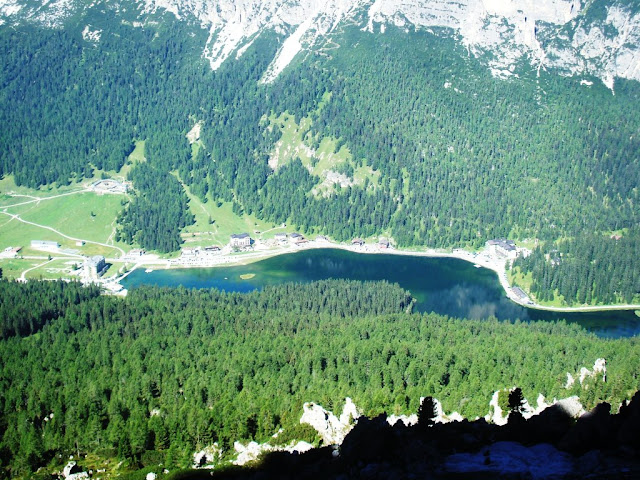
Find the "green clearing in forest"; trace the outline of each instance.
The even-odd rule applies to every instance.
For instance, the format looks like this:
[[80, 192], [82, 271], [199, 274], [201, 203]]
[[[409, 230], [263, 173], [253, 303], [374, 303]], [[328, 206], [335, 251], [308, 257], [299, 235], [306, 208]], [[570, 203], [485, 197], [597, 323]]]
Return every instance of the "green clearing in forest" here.
[[566, 307], [568, 306], [563, 296], [558, 294], [556, 289], [554, 299], [550, 301], [540, 301], [536, 296], [531, 293], [531, 289], [533, 281], [533, 274], [530, 272], [525, 275], [522, 273], [520, 268], [517, 267], [507, 270], [508, 279], [510, 285], [520, 287], [537, 303], [544, 306], [555, 307]]
[[[113, 237], [117, 216], [123, 207], [121, 202], [128, 200], [126, 195], [100, 195], [90, 192], [71, 193], [81, 188], [79, 184], [56, 188], [31, 189], [24, 187], [17, 187], [10, 176], [0, 181], [0, 207], [4, 213], [19, 215], [23, 220], [51, 228], [67, 236], [84, 240], [110, 244], [116, 241]], [[70, 249], [80, 255], [91, 255], [120, 256], [119, 250], [112, 248], [88, 243], [83, 246], [77, 246], [75, 241], [48, 229], [24, 223], [3, 213], [0, 217], [0, 248], [20, 246], [24, 248], [19, 255], [27, 255], [43, 256], [49, 253], [29, 248], [32, 240], [48, 240], [58, 242], [63, 249]], [[127, 251], [130, 247], [122, 243], [116, 244]], [[24, 263], [23, 270], [32, 266]], [[9, 193], [21, 195], [12, 198]], [[54, 196], [68, 193], [73, 194], [62, 196]], [[88, 179], [85, 184], [91, 183]], [[42, 200], [31, 201], [37, 198]]]
[[[284, 229], [272, 223], [259, 220], [253, 215], [246, 214], [239, 216], [232, 211], [232, 204], [228, 202], [218, 203], [210, 200], [204, 203], [185, 186], [185, 190], [190, 200], [189, 205], [191, 211], [195, 217], [195, 224], [185, 227], [182, 236], [185, 246], [205, 246], [214, 245], [223, 246], [229, 243], [230, 235], [236, 233], [249, 233], [252, 238], [267, 238]], [[268, 230], [266, 236], [261, 235]]]
[[124, 179], [126, 179], [130, 171], [136, 163], [140, 163], [146, 161], [144, 154], [145, 148], [145, 140], [136, 140], [134, 149], [129, 156], [127, 160], [118, 173], [117, 177], [121, 177]]
[[310, 170], [311, 174], [322, 179], [314, 190], [315, 195], [332, 193], [336, 185], [326, 180], [328, 171], [340, 171], [343, 166], [350, 165], [353, 169], [353, 175], [348, 178], [356, 185], [363, 185], [366, 178], [374, 186], [378, 184], [380, 173], [365, 165], [355, 164], [350, 150], [344, 145], [339, 145], [339, 140], [333, 137], [325, 137], [320, 140], [318, 147], [314, 150], [311, 145], [315, 142], [310, 129], [312, 122], [310, 117], [303, 117], [297, 124], [294, 116], [286, 112], [277, 116], [273, 113], [269, 118], [269, 128], [278, 128], [282, 135], [272, 151], [269, 163], [275, 169], [279, 168], [297, 158], [301, 160], [303, 165]]

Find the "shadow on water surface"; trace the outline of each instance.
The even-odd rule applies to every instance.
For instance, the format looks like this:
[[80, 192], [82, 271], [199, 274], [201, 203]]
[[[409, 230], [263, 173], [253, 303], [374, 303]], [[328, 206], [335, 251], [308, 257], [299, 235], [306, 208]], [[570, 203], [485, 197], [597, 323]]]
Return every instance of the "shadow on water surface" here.
[[640, 334], [640, 319], [631, 311], [618, 311], [575, 313], [559, 313], [524, 308], [507, 299], [494, 271], [482, 268], [475, 268], [470, 262], [449, 258], [434, 258], [386, 254], [360, 254], [338, 249], [314, 249], [271, 257], [252, 264], [227, 267], [156, 270], [150, 273], [139, 270], [135, 271], [122, 282], [127, 289], [146, 284], [165, 286], [183, 286], [189, 288], [216, 288], [227, 291], [248, 292], [265, 286], [291, 282], [304, 283], [331, 278], [367, 281], [387, 280], [409, 290], [417, 301], [415, 309], [421, 312], [434, 312], [453, 317], [482, 319], [494, 316], [500, 320], [551, 321], [564, 320], [578, 324], [601, 337], [627, 337]]

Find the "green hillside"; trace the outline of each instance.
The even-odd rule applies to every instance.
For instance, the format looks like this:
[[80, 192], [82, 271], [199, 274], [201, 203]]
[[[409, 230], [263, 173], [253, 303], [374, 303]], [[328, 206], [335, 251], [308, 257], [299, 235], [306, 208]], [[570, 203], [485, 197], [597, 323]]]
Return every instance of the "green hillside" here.
[[[445, 31], [406, 32], [390, 27], [384, 35], [370, 35], [348, 25], [336, 30], [328, 41], [341, 45], [329, 55], [321, 50], [290, 66], [271, 85], [258, 82], [281, 41], [277, 34], [262, 34], [238, 60], [226, 62], [214, 72], [201, 57], [202, 29], [166, 14], [138, 29], [111, 11], [102, 15], [90, 8], [79, 19], [69, 19], [66, 29], [52, 30], [29, 25], [0, 29], [0, 44], [5, 52], [0, 71], [0, 120], [5, 127], [0, 138], [0, 175], [13, 174], [18, 185], [64, 184], [93, 174], [91, 167], [118, 172], [130, 155], [147, 159], [124, 166], [137, 191], [120, 218], [115, 239], [161, 252], [177, 251], [187, 233], [211, 231], [201, 218], [208, 205], [230, 205], [233, 215], [254, 224], [277, 225], [285, 222], [305, 232], [324, 233], [339, 241], [387, 234], [400, 246], [479, 247], [489, 238], [539, 239], [544, 253], [564, 246], [551, 243], [595, 234], [596, 242], [607, 242], [606, 232], [624, 231], [636, 238], [639, 220], [637, 180], [640, 176], [638, 82], [617, 80], [615, 96], [598, 81], [586, 88], [579, 79], [534, 72], [525, 61], [508, 81], [493, 78], [482, 63], [467, 54]], [[593, 303], [637, 293], [637, 287], [625, 280], [621, 290], [601, 291], [585, 284]], [[102, 30], [100, 42], [84, 41], [80, 31], [89, 19]], [[195, 149], [185, 136], [197, 121], [203, 129]], [[603, 246], [583, 253], [596, 264]], [[639, 278], [636, 260], [627, 278]]]

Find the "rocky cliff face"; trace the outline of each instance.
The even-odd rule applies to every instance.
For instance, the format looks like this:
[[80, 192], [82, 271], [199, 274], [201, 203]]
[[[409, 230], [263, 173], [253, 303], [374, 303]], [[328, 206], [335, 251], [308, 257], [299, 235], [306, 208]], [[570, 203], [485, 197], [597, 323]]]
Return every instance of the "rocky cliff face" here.
[[[535, 69], [551, 69], [563, 75], [590, 75], [598, 77], [613, 90], [615, 77], [640, 80], [640, 14], [632, 3], [615, 0], [600, 2], [588, 0], [329, 0], [322, 2], [312, 0], [131, 0], [134, 4], [104, 2], [107, 8], [136, 10], [141, 18], [153, 13], [169, 12], [178, 18], [197, 22], [210, 33], [202, 52], [215, 70], [227, 59], [240, 56], [263, 31], [270, 30], [282, 35], [285, 40], [262, 79], [267, 82], [274, 80], [296, 55], [307, 49], [321, 49], [343, 25], [355, 24], [372, 34], [383, 34], [389, 24], [408, 30], [445, 27], [466, 47], [470, 55], [483, 58], [495, 76], [506, 77], [517, 75], [517, 66], [524, 63]], [[28, 19], [52, 26], [60, 25], [73, 11], [100, 3], [80, 0], [62, 0], [34, 3], [27, 0], [0, 0], [0, 22], [7, 23]]]

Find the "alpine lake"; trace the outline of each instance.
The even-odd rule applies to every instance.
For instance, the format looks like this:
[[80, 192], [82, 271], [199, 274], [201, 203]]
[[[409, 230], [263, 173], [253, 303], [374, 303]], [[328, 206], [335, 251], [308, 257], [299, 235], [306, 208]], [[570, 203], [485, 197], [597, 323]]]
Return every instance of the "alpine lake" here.
[[502, 321], [565, 321], [578, 324], [599, 336], [611, 338], [629, 337], [640, 334], [640, 319], [633, 310], [618, 310], [578, 313], [552, 312], [522, 307], [507, 298], [495, 272], [458, 259], [386, 254], [365, 254], [336, 249], [312, 249], [278, 255], [246, 265], [224, 267], [169, 269], [156, 270], [147, 273], [142, 269], [135, 270], [121, 282], [127, 290], [143, 285], [195, 288], [214, 288], [231, 292], [249, 292], [266, 286], [290, 282], [304, 283], [331, 278], [371, 281], [385, 280], [399, 285], [410, 292], [416, 300], [414, 311], [436, 313], [460, 318], [485, 319], [493, 316]]

